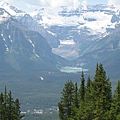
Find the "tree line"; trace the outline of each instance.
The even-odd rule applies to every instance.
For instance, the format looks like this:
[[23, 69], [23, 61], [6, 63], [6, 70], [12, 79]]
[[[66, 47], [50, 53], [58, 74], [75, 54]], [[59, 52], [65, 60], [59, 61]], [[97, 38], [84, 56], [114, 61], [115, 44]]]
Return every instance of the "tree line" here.
[[115, 91], [112, 96], [112, 93], [111, 88], [112, 90], [110, 79], [106, 77], [106, 73], [104, 69], [102, 64], [97, 64], [96, 66], [96, 70], [94, 75], [94, 79], [92, 80], [90, 79], [90, 75], [88, 78], [86, 82], [85, 83], [84, 73], [82, 70], [81, 79], [80, 77], [81, 83], [79, 87], [78, 88], [78, 83], [75, 83], [75, 84], [71, 81], [67, 81], [64, 86], [63, 90], [61, 93], [61, 98], [59, 102], [58, 101], [59, 115], [60, 120], [120, 120], [120, 80], [118, 80], [118, 83], [116, 87]]
[[2, 92], [0, 95], [0, 120], [19, 120], [23, 118], [24, 116], [25, 115], [21, 115], [20, 106], [19, 100], [17, 99], [14, 100], [13, 96], [12, 98], [12, 93], [10, 90], [8, 93], [5, 86], [5, 90], [3, 94]]

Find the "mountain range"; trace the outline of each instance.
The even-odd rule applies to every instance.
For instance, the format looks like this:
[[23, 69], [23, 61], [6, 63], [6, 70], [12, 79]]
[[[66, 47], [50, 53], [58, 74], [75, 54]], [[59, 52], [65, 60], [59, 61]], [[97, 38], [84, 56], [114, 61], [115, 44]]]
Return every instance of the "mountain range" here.
[[85, 7], [81, 5], [76, 8], [72, 6], [68, 7], [62, 6], [56, 9], [50, 8], [45, 8], [39, 7], [41, 8], [30, 13], [27, 13], [7, 3], [0, 3], [0, 30], [1, 34], [0, 39], [0, 55], [1, 60], [0, 64], [6, 66], [8, 71], [9, 66], [17, 70], [21, 69], [25, 70], [26, 66], [32, 66], [31, 68], [44, 70], [51, 69], [57, 69], [64, 65], [68, 65], [67, 63], [72, 64], [70, 65], [84, 68], [93, 69], [96, 63], [99, 62], [103, 63], [109, 74], [111, 73], [117, 76], [119, 75], [120, 67], [119, 68], [120, 54], [120, 10], [113, 6], [103, 5], [102, 4], [98, 5], [89, 5]]
[[0, 16], [1, 20], [0, 29], [0, 63], [1, 67], [0, 71], [9, 72], [12, 70], [15, 71], [32, 71], [37, 70], [48, 71], [57, 70], [57, 64], [58, 66], [63, 59], [64, 62], [64, 59], [53, 53], [52, 54], [52, 50], [45, 38], [39, 33], [35, 31], [33, 31], [24, 26], [17, 20], [12, 17], [11, 14], [4, 9], [2, 8], [0, 8]]

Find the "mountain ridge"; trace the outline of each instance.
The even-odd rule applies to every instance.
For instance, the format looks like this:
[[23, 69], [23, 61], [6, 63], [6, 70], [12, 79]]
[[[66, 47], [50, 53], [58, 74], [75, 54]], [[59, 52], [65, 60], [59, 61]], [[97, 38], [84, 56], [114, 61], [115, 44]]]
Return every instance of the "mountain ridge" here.
[[[1, 70], [6, 71], [7, 69], [5, 68], [11, 68], [9, 69], [20, 71], [29, 70], [29, 71], [34, 69], [35, 70], [41, 70], [45, 71], [46, 70], [48, 71], [53, 70], [57, 70], [58, 61], [65, 61], [56, 55], [52, 53], [52, 49], [51, 48], [47, 42], [38, 32], [34, 31], [31, 30], [20, 24], [18, 21], [11, 17], [10, 16], [7, 20], [3, 20], [5, 21], [1, 24], [0, 25], [0, 43], [1, 58], [0, 63], [3, 67], [4, 66]], [[1, 9], [2, 11], [4, 10], [2, 9]], [[5, 63], [4, 64], [4, 65], [1, 64]]]
[[[63, 6], [55, 11], [53, 9], [49, 8], [42, 8], [39, 10], [37, 10], [32, 13], [27, 13], [20, 11], [13, 14], [11, 16], [22, 24], [30, 30], [39, 32], [43, 37], [47, 39], [47, 41], [51, 47], [51, 51], [55, 54], [60, 56], [70, 61], [72, 66], [77, 66], [84, 67], [91, 66], [97, 62], [103, 62], [104, 64], [108, 64], [112, 56], [117, 55], [117, 58], [113, 60], [117, 61], [115, 67], [118, 63], [119, 58], [118, 56], [120, 48], [119, 47], [119, 35], [114, 35], [119, 33], [120, 21], [120, 10], [112, 6], [103, 5], [99, 4], [101, 5], [91, 5], [87, 6], [87, 9], [82, 6], [82, 5], [77, 8], [75, 8]], [[109, 54], [110, 57], [103, 59], [105, 53], [105, 55]], [[89, 60], [91, 60], [94, 59], [91, 65], [90, 64]], [[10, 9], [13, 8], [15, 9], [11, 9], [17, 11], [14, 7], [9, 7]], [[114, 61], [112, 60], [111, 64], [114, 64]], [[31, 42], [29, 41], [32, 45], [32, 40]], [[115, 51], [116, 48], [118, 52]], [[115, 52], [110, 52], [110, 51], [114, 51]], [[103, 55], [101, 54], [99, 53], [103, 53]]]

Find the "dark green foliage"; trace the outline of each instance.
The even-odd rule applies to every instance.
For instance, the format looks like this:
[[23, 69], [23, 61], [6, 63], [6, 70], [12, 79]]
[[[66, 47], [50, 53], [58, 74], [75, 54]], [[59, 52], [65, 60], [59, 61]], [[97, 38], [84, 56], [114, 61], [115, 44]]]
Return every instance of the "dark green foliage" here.
[[[120, 118], [120, 81], [118, 81], [118, 85], [117, 86], [113, 98], [112, 96], [111, 87], [111, 83], [109, 79], [109, 78], [106, 77], [106, 73], [104, 69], [102, 64], [98, 65], [97, 63], [96, 67], [95, 76], [94, 74], [94, 78], [91, 82], [90, 76], [89, 76], [85, 85], [84, 73], [82, 72], [81, 78], [81, 82], [79, 90], [78, 90], [77, 83], [73, 86], [71, 90], [69, 89], [69, 91], [75, 91], [76, 92], [71, 92], [71, 96], [69, 99], [69, 94], [62, 94], [62, 97], [58, 107], [59, 107], [59, 115], [61, 120], [119, 120]], [[63, 107], [64, 105], [63, 100], [66, 101], [65, 97], [66, 98], [68, 98], [67, 101], [71, 101], [72, 100], [72, 96], [75, 104], [69, 106], [69, 104], [66, 105], [68, 105], [67, 108], [69, 108], [72, 110], [74, 110], [74, 114], [70, 114], [69, 119], [67, 117], [65, 118], [63, 117], [69, 115], [65, 108]], [[68, 91], [68, 89], [66, 89], [66, 85], [69, 86], [71, 82], [71, 81], [66, 84], [65, 83], [65, 87], [63, 90], [65, 93], [65, 90]], [[73, 111], [69, 112], [72, 113], [73, 113]], [[68, 87], [70, 88], [72, 87]], [[78, 92], [76, 91], [80, 91]], [[73, 89], [74, 87], [74, 90]]]
[[80, 101], [84, 101], [85, 89], [85, 83], [84, 74], [82, 70], [81, 81], [81, 83], [79, 91], [79, 95]]
[[111, 109], [110, 114], [111, 120], [120, 120], [120, 81], [119, 79], [118, 84], [115, 91], [112, 101]]
[[24, 117], [19, 113], [21, 113], [20, 108], [19, 100], [18, 99], [14, 100], [12, 96], [12, 92], [10, 90], [7, 94], [6, 88], [5, 86], [5, 90], [4, 95], [2, 92], [0, 95], [0, 120], [19, 120]]
[[72, 81], [68, 81], [65, 85], [65, 86], [61, 94], [62, 94], [61, 100], [58, 104], [59, 110], [59, 114], [60, 120], [67, 120], [71, 118], [73, 113], [73, 109], [72, 109], [74, 106], [74, 83], [73, 85]]
[[[82, 110], [83, 112], [81, 113], [85, 113], [81, 115], [79, 115], [79, 118], [87, 120], [91, 119], [89, 120], [91, 120], [93, 116], [92, 114], [92, 110], [95, 108], [92, 107], [94, 103], [90, 101], [92, 101], [91, 87], [92, 89], [92, 82], [90, 78], [90, 77], [89, 75], [86, 85], [86, 87], [84, 99], [84, 104], [83, 102], [84, 105]], [[81, 110], [79, 111], [81, 112]]]
[[74, 86], [74, 93], [73, 102], [72, 111], [72, 115], [71, 119], [77, 120], [76, 114], [76, 110], [77, 112], [79, 108], [79, 99], [78, 90], [77, 81]]
[[84, 72], [82, 70], [81, 78], [81, 82], [78, 95], [79, 95], [79, 110], [78, 114], [77, 119], [81, 119], [80, 116], [83, 116], [84, 112], [84, 103], [85, 89], [85, 83]]
[[79, 108], [78, 93], [78, 90], [77, 81], [74, 87], [74, 93], [73, 104], [75, 108]]
[[88, 76], [86, 87], [86, 89], [89, 89], [90, 88], [91, 82], [90, 76]]
[[14, 110], [15, 114], [15, 119], [18, 120], [19, 120], [25, 116], [23, 115], [21, 115], [20, 106], [19, 100], [17, 98], [14, 102], [15, 106]]
[[111, 84], [107, 78], [106, 80], [106, 74], [103, 68], [102, 64], [101, 63], [98, 67], [98, 63], [97, 65], [95, 74], [94, 81], [93, 79], [91, 90], [92, 88], [91, 92], [91, 96], [92, 100], [90, 100], [94, 102], [94, 103], [92, 107], [94, 108], [92, 112], [93, 114], [93, 119], [106, 119], [107, 114], [110, 109], [111, 101]]
[[[78, 81], [75, 80], [78, 80], [79, 82], [80, 74], [70, 74], [58, 72], [51, 73], [38, 71], [34, 71], [30, 72], [29, 71], [27, 72], [20, 72], [12, 74], [7, 73], [1, 74], [0, 72], [0, 81], [2, 85], [1, 84], [0, 91], [2, 91], [3, 92], [5, 84], [11, 91], [15, 98], [19, 98], [21, 105], [21, 109], [22, 111], [26, 111], [26, 109], [44, 109], [49, 108], [52, 106], [57, 106], [57, 104], [60, 99], [59, 99], [61, 88], [63, 87], [66, 80], [67, 78], [67, 81], [70, 77], [74, 83]], [[44, 79], [42, 82], [40, 79], [41, 75]], [[28, 105], [26, 103], [32, 103]]]

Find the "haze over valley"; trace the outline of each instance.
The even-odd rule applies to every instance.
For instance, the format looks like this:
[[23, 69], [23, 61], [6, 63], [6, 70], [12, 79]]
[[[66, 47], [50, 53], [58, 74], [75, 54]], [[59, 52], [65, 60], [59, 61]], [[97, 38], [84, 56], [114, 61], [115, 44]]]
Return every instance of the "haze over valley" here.
[[85, 0], [77, 5], [78, 1], [76, 0], [73, 5], [69, 0], [69, 5], [61, 3], [61, 6], [58, 7], [57, 4], [51, 4], [54, 2], [51, 2], [50, 6], [40, 6], [35, 9], [28, 12], [21, 9], [11, 4], [1, 1], [0, 2], [0, 86], [1, 84], [0, 90], [2, 91], [6, 85], [8, 90], [12, 90], [14, 96], [20, 98], [22, 111], [26, 112], [31, 111], [41, 109], [46, 111], [47, 108], [52, 108], [53, 111], [57, 112], [57, 102], [59, 101], [61, 89], [63, 88], [64, 83], [68, 80], [73, 80], [73, 82], [80, 82], [81, 71], [85, 71], [85, 77], [90, 75], [93, 80], [93, 76], [95, 69], [96, 63], [102, 63], [108, 76], [111, 80], [113, 84], [113, 90], [119, 78], [120, 70], [120, 11], [119, 4], [116, 3], [109, 0], [107, 4], [88, 5]]

